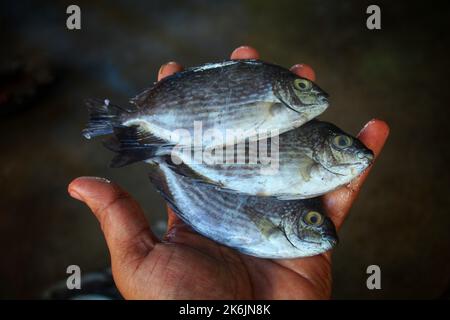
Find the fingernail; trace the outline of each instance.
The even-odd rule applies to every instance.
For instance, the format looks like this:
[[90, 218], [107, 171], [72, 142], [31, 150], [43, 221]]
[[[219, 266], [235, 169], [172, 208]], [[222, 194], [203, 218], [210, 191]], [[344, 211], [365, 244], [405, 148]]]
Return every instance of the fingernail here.
[[98, 177], [92, 176], [84, 176], [78, 178], [71, 183], [68, 188], [68, 192], [70, 196], [76, 199], [84, 202], [84, 199], [82, 195], [76, 190], [76, 185], [74, 188], [74, 183], [75, 181], [86, 180], [94, 181], [98, 183], [98, 182], [106, 184], [111, 184], [111, 181], [105, 178]]
[[111, 181], [107, 179], [102, 177], [90, 176], [85, 176], [78, 179], [89, 180], [105, 183], [110, 184], [111, 182]]

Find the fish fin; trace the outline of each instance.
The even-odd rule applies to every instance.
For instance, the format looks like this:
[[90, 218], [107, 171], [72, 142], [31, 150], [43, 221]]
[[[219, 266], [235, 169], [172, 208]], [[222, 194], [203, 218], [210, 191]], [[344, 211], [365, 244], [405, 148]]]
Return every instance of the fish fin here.
[[120, 121], [119, 119], [122, 114], [131, 112], [131, 111], [109, 103], [109, 100], [93, 99], [88, 99], [86, 102], [89, 114], [89, 120], [86, 128], [82, 132], [83, 136], [87, 139], [97, 136], [101, 135], [105, 135], [113, 133], [113, 128], [118, 125], [120, 125]]
[[129, 164], [150, 159], [162, 154], [169, 153], [174, 145], [167, 142], [154, 136], [150, 133], [144, 130], [139, 126], [134, 125], [132, 126], [119, 126], [113, 128], [114, 137], [104, 141], [105, 147], [112, 151], [118, 153], [111, 162], [110, 166], [114, 168], [122, 167]]
[[303, 179], [307, 182], [311, 180], [311, 173], [313, 168], [317, 163], [313, 160], [311, 158], [311, 161], [307, 161], [300, 166], [300, 173]]
[[193, 183], [202, 183], [218, 187], [225, 189], [221, 183], [211, 180], [208, 178], [198, 173], [184, 163], [178, 164], [174, 164], [171, 158], [171, 156], [164, 156], [165, 163], [168, 165], [166, 166], [172, 170], [172, 171], [181, 176], [186, 177]]
[[260, 231], [263, 236], [268, 239], [274, 233], [278, 231], [279, 227], [276, 225], [269, 219], [262, 214], [258, 212], [254, 209], [252, 207], [246, 206], [245, 210], [248, 214], [249, 217], [255, 225]]
[[148, 175], [150, 181], [154, 186], [157, 191], [164, 199], [172, 209], [177, 215], [182, 216], [182, 214], [178, 207], [176, 206], [175, 201], [171, 192], [168, 185], [166, 176], [157, 163], [152, 163], [150, 167], [150, 171]]

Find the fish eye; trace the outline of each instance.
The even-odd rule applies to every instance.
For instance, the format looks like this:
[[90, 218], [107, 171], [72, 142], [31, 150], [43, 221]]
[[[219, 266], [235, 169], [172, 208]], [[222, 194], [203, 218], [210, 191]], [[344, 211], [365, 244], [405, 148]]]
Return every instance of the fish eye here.
[[312, 87], [312, 83], [309, 81], [305, 79], [295, 79], [294, 84], [295, 88], [301, 91], [305, 91], [310, 89]]
[[323, 217], [319, 212], [315, 211], [310, 211], [305, 215], [304, 220], [305, 223], [311, 226], [320, 226], [323, 222]]
[[335, 137], [334, 136], [333, 143], [337, 148], [346, 148], [352, 145], [353, 141], [354, 140], [350, 137], [345, 135], [339, 135]]

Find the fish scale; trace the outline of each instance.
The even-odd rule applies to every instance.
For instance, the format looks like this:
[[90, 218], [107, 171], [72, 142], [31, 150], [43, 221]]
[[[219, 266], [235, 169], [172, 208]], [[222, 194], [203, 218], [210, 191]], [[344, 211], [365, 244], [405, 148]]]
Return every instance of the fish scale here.
[[[281, 201], [271, 198], [250, 196], [219, 190], [213, 186], [203, 183], [197, 183], [189, 178], [177, 175], [162, 162], [157, 166], [153, 166], [150, 175], [151, 180], [161, 194], [168, 200], [170, 205], [180, 217], [184, 221], [202, 235], [247, 254], [265, 258], [294, 258], [315, 255], [331, 249], [337, 242], [336, 231], [330, 219], [323, 215], [323, 223], [319, 226], [305, 226], [303, 220], [305, 215], [312, 211], [323, 212], [319, 199], [314, 199], [298, 201]], [[296, 234], [292, 234], [290, 228], [292, 223], [299, 225], [294, 227]], [[268, 230], [268, 226], [273, 229]]]
[[[215, 70], [209, 70], [200, 74], [192, 73], [188, 70], [179, 74], [174, 77], [168, 77], [157, 83], [155, 87], [144, 94], [135, 99], [134, 102], [138, 107], [147, 107], [147, 105], [152, 105], [161, 106], [162, 109], [180, 105], [190, 106], [200, 100], [203, 102], [202, 108], [222, 106], [226, 105], [241, 104], [248, 102], [253, 102], [261, 96], [261, 92], [265, 95], [270, 92], [271, 86], [262, 72], [258, 72], [252, 73], [246, 77], [240, 77], [238, 81], [231, 81], [225, 76], [230, 72], [243, 72], [238, 68], [241, 64], [237, 63], [235, 68], [228, 67], [230, 71], [219, 73]], [[248, 87], [242, 84], [246, 81], [251, 81], [251, 86], [254, 92], [248, 92]], [[210, 76], [216, 79], [206, 87], [205, 84], [210, 81]], [[176, 81], [183, 78], [183, 81]], [[190, 92], [195, 88], [194, 93]]]

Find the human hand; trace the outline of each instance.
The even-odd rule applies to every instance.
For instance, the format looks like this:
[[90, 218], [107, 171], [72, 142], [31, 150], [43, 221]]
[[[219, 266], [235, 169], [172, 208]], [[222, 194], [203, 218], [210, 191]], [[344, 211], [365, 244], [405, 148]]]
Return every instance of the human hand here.
[[[154, 236], [139, 204], [127, 193], [117, 185], [104, 179], [88, 177], [80, 177], [71, 182], [67, 190], [71, 196], [87, 204], [99, 221], [110, 252], [113, 275], [116, 285], [125, 299], [316, 299], [329, 298], [331, 293], [331, 252], [307, 258], [278, 260], [262, 259], [242, 254], [232, 249], [218, 244], [196, 233], [186, 225], [169, 209], [168, 214], [168, 230], [162, 241]], [[338, 230], [341, 226], [358, 194], [360, 189], [370, 170], [370, 168], [348, 185], [328, 194], [323, 197], [325, 207], [329, 216]], [[378, 120], [370, 120], [358, 135], [359, 139], [378, 156], [389, 134], [389, 127], [385, 122]], [[248, 47], [241, 47], [232, 52], [231, 59], [255, 59], [260, 57], [255, 49]], [[158, 80], [182, 70], [181, 65], [172, 62], [162, 66], [158, 74]], [[314, 70], [305, 65], [295, 65], [290, 69], [295, 73], [311, 80], [315, 80]]]

